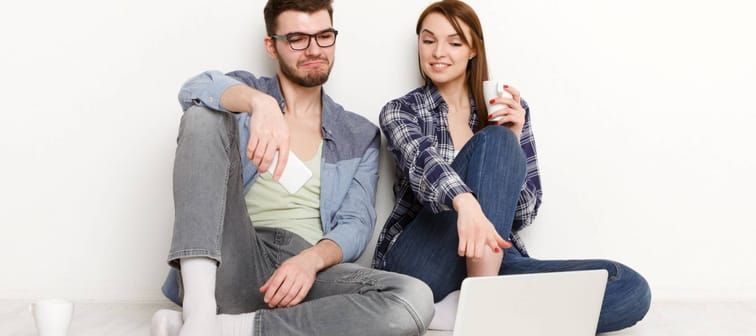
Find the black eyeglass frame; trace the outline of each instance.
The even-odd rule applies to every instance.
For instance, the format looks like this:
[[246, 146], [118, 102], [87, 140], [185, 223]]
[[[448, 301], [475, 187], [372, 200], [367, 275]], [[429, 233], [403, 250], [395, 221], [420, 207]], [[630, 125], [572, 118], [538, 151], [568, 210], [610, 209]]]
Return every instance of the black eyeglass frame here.
[[[338, 30], [331, 28], [312, 34], [310, 34], [299, 32], [294, 32], [281, 35], [274, 34], [268, 35], [272, 38], [278, 40], [286, 40], [290, 48], [295, 51], [300, 51], [308, 49], [310, 46], [312, 39], [315, 39], [316, 43], [319, 47], [324, 48], [330, 47], [334, 45], [338, 34]], [[318, 37], [320, 35], [324, 33], [334, 33], [333, 43], [326, 45], [322, 45]], [[294, 48], [291, 41], [297, 37], [301, 37], [302, 38], [306, 37], [308, 38], [306, 46], [302, 48]]]

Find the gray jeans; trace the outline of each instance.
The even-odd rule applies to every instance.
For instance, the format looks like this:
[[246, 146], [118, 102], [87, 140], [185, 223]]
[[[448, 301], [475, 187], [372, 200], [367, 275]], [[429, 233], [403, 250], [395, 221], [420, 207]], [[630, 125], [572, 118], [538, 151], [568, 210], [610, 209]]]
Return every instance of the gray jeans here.
[[175, 220], [172, 244], [168, 260], [173, 267], [178, 268], [180, 258], [201, 256], [212, 258], [219, 263], [216, 281], [216, 298], [219, 313], [232, 314], [256, 312], [255, 331], [259, 335], [422, 335], [433, 315], [433, 303], [431, 291], [423, 282], [409, 276], [366, 268], [355, 264], [339, 264], [319, 272], [313, 285], [304, 302], [289, 308], [268, 309], [258, 289], [284, 261], [312, 245], [298, 235], [282, 229], [255, 229], [249, 218], [245, 204], [236, 118], [231, 113], [219, 112], [200, 107], [192, 107], [183, 114], [178, 139], [173, 178], [175, 210]]

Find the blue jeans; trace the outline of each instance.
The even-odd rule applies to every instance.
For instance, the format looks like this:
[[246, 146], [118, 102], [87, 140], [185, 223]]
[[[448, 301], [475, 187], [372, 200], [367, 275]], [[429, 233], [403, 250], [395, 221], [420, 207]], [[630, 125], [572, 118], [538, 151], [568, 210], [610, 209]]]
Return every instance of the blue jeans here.
[[[504, 127], [489, 126], [475, 134], [463, 148], [451, 165], [474, 192], [484, 212], [502, 237], [509, 237], [515, 209], [525, 174], [525, 159], [515, 136]], [[452, 211], [433, 214], [426, 206], [403, 231], [387, 254], [385, 269], [419, 278], [431, 287], [435, 301], [439, 301], [451, 292], [460, 288], [462, 281], [467, 275], [465, 258], [457, 256], [457, 213]], [[540, 260], [524, 256], [513, 247], [507, 251], [499, 271], [500, 275], [599, 269], [606, 269], [609, 275], [597, 331], [602, 332], [622, 329], [633, 325], [644, 317], [649, 308], [651, 295], [648, 284], [642, 276], [627, 266], [608, 260]]]
[[338, 335], [353, 334], [356, 329], [363, 335], [422, 335], [433, 314], [432, 295], [427, 285], [409, 276], [366, 268], [355, 264], [341, 263], [320, 271], [304, 301], [294, 307], [269, 309], [258, 289], [282, 263], [311, 245], [298, 235], [282, 229], [266, 228], [256, 229], [250, 220], [244, 200], [237, 124], [233, 114], [192, 106], [182, 116], [174, 169], [174, 199], [176, 215], [172, 242], [168, 260], [173, 267], [163, 286], [163, 291], [169, 299], [181, 305], [183, 294], [179, 259], [189, 257], [206, 257], [218, 261], [215, 293], [218, 313], [236, 314], [256, 311], [255, 330], [260, 334], [311, 335]]

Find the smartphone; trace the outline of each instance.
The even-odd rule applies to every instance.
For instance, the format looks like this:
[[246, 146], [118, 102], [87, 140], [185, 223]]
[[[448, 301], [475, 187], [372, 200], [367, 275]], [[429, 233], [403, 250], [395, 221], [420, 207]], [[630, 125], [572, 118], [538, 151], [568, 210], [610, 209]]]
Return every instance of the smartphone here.
[[[312, 173], [308, 167], [291, 151], [289, 151], [288, 161], [278, 182], [290, 193], [295, 193], [301, 189], [308, 180], [312, 177]], [[277, 166], [278, 152], [276, 152], [272, 160], [269, 171], [272, 174]]]

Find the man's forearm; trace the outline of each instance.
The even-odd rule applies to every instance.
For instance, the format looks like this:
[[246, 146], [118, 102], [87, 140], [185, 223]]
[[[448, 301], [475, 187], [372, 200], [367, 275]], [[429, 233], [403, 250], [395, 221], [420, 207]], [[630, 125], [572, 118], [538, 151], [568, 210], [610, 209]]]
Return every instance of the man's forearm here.
[[224, 90], [220, 102], [222, 107], [229, 111], [238, 113], [241, 112], [252, 113], [255, 105], [255, 100], [261, 95], [265, 94], [247, 85], [233, 85]]

